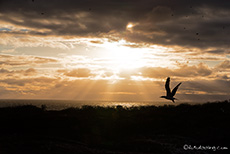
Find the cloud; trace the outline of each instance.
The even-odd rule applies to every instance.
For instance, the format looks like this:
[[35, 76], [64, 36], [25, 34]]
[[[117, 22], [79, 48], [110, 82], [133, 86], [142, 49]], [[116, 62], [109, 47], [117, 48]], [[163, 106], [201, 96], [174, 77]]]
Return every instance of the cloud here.
[[[228, 42], [230, 41], [226, 34], [230, 32], [230, 22], [229, 17], [230, 13], [229, 9], [230, 5], [227, 1], [221, 3], [217, 0], [194, 0], [189, 2], [182, 0], [173, 1], [173, 2], [164, 0], [148, 1], [150, 0], [137, 1], [129, 0], [125, 1], [109, 0], [97, 0], [99, 1], [90, 0], [86, 1], [82, 0], [75, 1], [71, 0], [63, 1], [46, 1], [42, 0], [34, 2], [27, 1], [19, 2], [15, 0], [2, 0], [0, 8], [0, 20], [3, 22], [22, 27], [27, 31], [18, 30], [6, 31], [1, 31], [2, 34], [13, 33], [20, 35], [49, 36], [74, 37], [101, 37], [110, 36], [123, 38], [129, 41], [165, 45], [177, 45], [189, 47], [193, 47], [206, 48], [211, 46], [214, 47], [227, 47]], [[128, 31], [126, 28], [129, 23], [137, 23], [132, 27], [132, 31]]]
[[12, 71], [6, 70], [8, 69], [1, 68], [0, 71], [1, 74], [10, 73]]
[[35, 75], [37, 72], [34, 68], [30, 68], [26, 70], [25, 69], [24, 75], [27, 76]]
[[230, 52], [222, 49], [217, 49], [215, 50], [210, 50], [206, 51], [207, 53], [214, 54], [222, 54]]
[[[127, 100], [140, 101], [148, 100], [163, 101], [158, 97], [165, 94], [165, 87], [164, 89], [165, 80], [160, 81], [148, 81], [148, 80], [140, 82], [134, 81], [128, 79], [122, 80], [118, 80], [115, 84], [109, 80], [91, 80], [87, 79], [79, 80], [67, 80], [58, 78], [54, 78], [36, 77], [38, 78], [16, 79], [10, 79], [0, 80], [0, 94], [1, 98], [31, 98], [35, 99], [39, 98], [48, 99], [66, 99], [89, 100], [112, 100], [123, 101]], [[181, 78], [179, 81], [172, 77], [171, 85], [173, 86], [179, 82], [183, 82], [179, 89], [176, 96], [180, 101], [178, 102], [190, 101], [194, 100], [205, 101], [211, 100], [212, 101], [220, 99], [225, 99], [229, 98], [229, 81], [222, 80], [199, 79], [186, 81]]]
[[12, 98], [19, 99], [32, 98], [38, 96], [37, 98], [43, 98], [44, 96], [43, 97], [39, 97], [39, 95], [45, 92], [46, 94], [49, 93], [50, 93], [51, 88], [54, 86], [58, 79], [45, 77], [28, 77], [27, 75], [27, 78], [19, 78], [21, 77], [15, 78], [11, 78], [1, 79], [0, 82], [0, 89], [2, 89], [2, 93], [0, 95], [1, 98], [14, 99]]
[[0, 66], [19, 66], [32, 65], [36, 65], [50, 63], [55, 63], [59, 61], [53, 58], [47, 58], [35, 56], [23, 55], [0, 55]]
[[[0, 45], [10, 46], [15, 48], [26, 47], [47, 47], [63, 49], [68, 49], [72, 48], [73, 44], [74, 44], [73, 41], [65, 41], [69, 39], [60, 38], [52, 36], [46, 36], [48, 37], [42, 36], [37, 36], [31, 35], [28, 33], [22, 33], [20, 34], [12, 32], [1, 32], [0, 30]], [[4, 53], [8, 53], [14, 51], [6, 50], [1, 51]], [[1, 21], [0, 23], [1, 25]]]
[[208, 76], [212, 74], [212, 70], [206, 65], [202, 63], [201, 63], [197, 65], [188, 66], [190, 65], [184, 64], [175, 69], [166, 68], [158, 67], [144, 67], [140, 69], [140, 71], [143, 77], [156, 78], [162, 78], [166, 76], [186, 77], [197, 77]]
[[[0, 49], [2, 53], [9, 53], [0, 55], [0, 73], [2, 77], [0, 81], [0, 92], [6, 96], [6, 92], [18, 98], [53, 98], [57, 97], [71, 99], [92, 99], [109, 98], [116, 95], [116, 99], [127, 99], [140, 100], [144, 97], [149, 100], [157, 99], [161, 92], [165, 93], [164, 87], [165, 77], [170, 76], [176, 80], [182, 80], [183, 84], [178, 94], [190, 99], [196, 95], [207, 97], [213, 95], [226, 96], [229, 88], [229, 62], [226, 57], [229, 52], [230, 37], [226, 37], [230, 32], [230, 2], [220, 2], [216, 0], [195, 0], [191, 1], [177, 0], [173, 1], [163, 0], [141, 0], [128, 0], [124, 1], [112, 0], [64, 0], [57, 1], [51, 0], [47, 1], [43, 0], [35, 1], [0, 0]], [[112, 48], [115, 52], [117, 47], [131, 50], [130, 54], [135, 48], [139, 52], [144, 52], [144, 67], [133, 69], [114, 70], [111, 59], [103, 55]], [[184, 62], [189, 60], [191, 64], [181, 64], [173, 65], [174, 61]], [[58, 56], [62, 58], [41, 57], [41, 55]], [[35, 54], [40, 56], [30, 56], [25, 54]], [[127, 29], [129, 23], [134, 24]], [[131, 98], [130, 94], [137, 94]], [[137, 79], [133, 80], [134, 75]]]
[[205, 79], [201, 80], [201, 79], [199, 80], [189, 81], [183, 82], [183, 91], [184, 91], [186, 95], [186, 93], [195, 94], [197, 90], [198, 91], [203, 92], [203, 94], [212, 95], [229, 95], [229, 90], [230, 81], [226, 80], [203, 80]]
[[218, 69], [230, 70], [230, 61], [228, 60], [226, 60], [222, 62], [216, 66]]
[[79, 69], [65, 70], [59, 70], [56, 72], [62, 73], [66, 76], [71, 77], [89, 77], [93, 75], [91, 72], [91, 70], [87, 68], [77, 68]]
[[1, 83], [4, 83], [10, 85], [23, 86], [28, 85], [45, 84], [49, 83], [50, 84], [56, 80], [56, 79], [44, 77], [38, 77], [34, 78], [27, 78], [11, 79], [11, 78], [0, 80]]
[[3, 75], [7, 76], [5, 77], [9, 77], [24, 76], [32, 76], [37, 75], [37, 71], [33, 68], [29, 68], [25, 70], [10, 70], [2, 68], [0, 69], [0, 73], [3, 79]]

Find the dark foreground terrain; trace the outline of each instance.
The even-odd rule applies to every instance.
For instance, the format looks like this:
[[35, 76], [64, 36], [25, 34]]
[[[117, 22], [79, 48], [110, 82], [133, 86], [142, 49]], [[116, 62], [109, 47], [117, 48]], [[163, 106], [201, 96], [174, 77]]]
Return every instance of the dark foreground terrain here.
[[[40, 108], [30, 105], [14, 107], [0, 108], [0, 154], [51, 154], [104, 153], [127, 153], [131, 154], [142, 153], [166, 154], [175, 153], [230, 153], [230, 101], [208, 103], [200, 105], [193, 105], [183, 104], [176, 106], [164, 106], [158, 107], [152, 106], [124, 108], [122, 106], [112, 107], [100, 107], [84, 106], [81, 108], [71, 108], [59, 111], [47, 111], [44, 106]], [[196, 149], [195, 146], [201, 149]]]

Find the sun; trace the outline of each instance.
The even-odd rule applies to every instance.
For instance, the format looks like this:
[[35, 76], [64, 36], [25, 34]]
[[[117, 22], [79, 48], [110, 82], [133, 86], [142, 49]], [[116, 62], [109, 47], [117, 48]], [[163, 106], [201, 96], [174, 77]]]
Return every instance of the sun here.
[[97, 60], [98, 67], [103, 68], [105, 68], [109, 70], [113, 70], [114, 73], [118, 72], [123, 69], [133, 69], [140, 68], [146, 66], [148, 62], [149, 64], [149, 59], [147, 56], [149, 52], [150, 48], [146, 47], [142, 45], [131, 42], [127, 42], [126, 40], [120, 39], [122, 40], [113, 41], [105, 39], [99, 43], [93, 44], [97, 52], [96, 53], [99, 57], [94, 59]]
[[126, 30], [132, 33], [133, 32], [133, 28], [138, 25], [140, 24], [138, 23], [128, 23], [126, 26]]
[[116, 51], [112, 50], [111, 52], [110, 50], [110, 56], [111, 62], [119, 68], [133, 68], [140, 67], [141, 63], [141, 53], [138, 52], [125, 47], [118, 47]]
[[133, 27], [134, 25], [131, 23], [129, 23], [126, 28], [129, 29]]
[[143, 51], [139, 48], [134, 48], [117, 44], [111, 44], [107, 47], [109, 47], [107, 51], [106, 57], [109, 61], [109, 62], [115, 70], [116, 69], [131, 69], [138, 68], [143, 66], [145, 62], [143, 58]]

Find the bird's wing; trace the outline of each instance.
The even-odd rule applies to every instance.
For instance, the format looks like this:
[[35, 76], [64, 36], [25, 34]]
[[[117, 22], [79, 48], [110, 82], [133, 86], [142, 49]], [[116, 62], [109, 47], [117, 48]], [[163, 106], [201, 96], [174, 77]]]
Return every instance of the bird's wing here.
[[166, 94], [166, 96], [170, 96], [171, 95], [171, 91], [169, 86], [170, 82], [170, 77], [168, 77], [165, 84]]
[[173, 89], [172, 94], [173, 97], [175, 95], [177, 90], [181, 83], [181, 82]]

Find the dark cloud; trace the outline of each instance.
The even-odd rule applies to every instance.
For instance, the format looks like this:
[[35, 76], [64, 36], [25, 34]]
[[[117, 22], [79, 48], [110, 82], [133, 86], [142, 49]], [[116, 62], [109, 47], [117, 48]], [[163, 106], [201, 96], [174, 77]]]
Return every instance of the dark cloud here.
[[204, 51], [211, 54], [223, 54], [229, 52], [225, 50], [217, 49], [219, 50], [212, 50]]
[[[111, 33], [130, 41], [139, 42], [143, 42], [152, 44], [175, 45], [206, 48], [209, 47], [229, 47], [228, 45], [230, 41], [226, 34], [230, 33], [230, 1], [206, 0], [195, 0], [191, 1], [179, 0], [174, 1], [162, 0], [141, 0], [128, 0], [124, 1], [116, 0], [80, 0], [76, 1], [72, 0], [58, 1], [51, 0], [49, 1], [41, 0], [33, 2], [29, 1], [3, 0], [0, 3], [0, 20], [8, 22], [17, 25], [27, 27], [29, 30], [25, 32], [19, 32], [34, 35], [42, 35], [47, 36], [51, 35], [60, 36], [70, 36], [74, 37], [85, 36], [99, 36], [103, 37]], [[125, 29], [126, 27], [129, 22], [136, 23], [131, 32]], [[11, 31], [1, 31], [1, 33], [14, 33]]]

